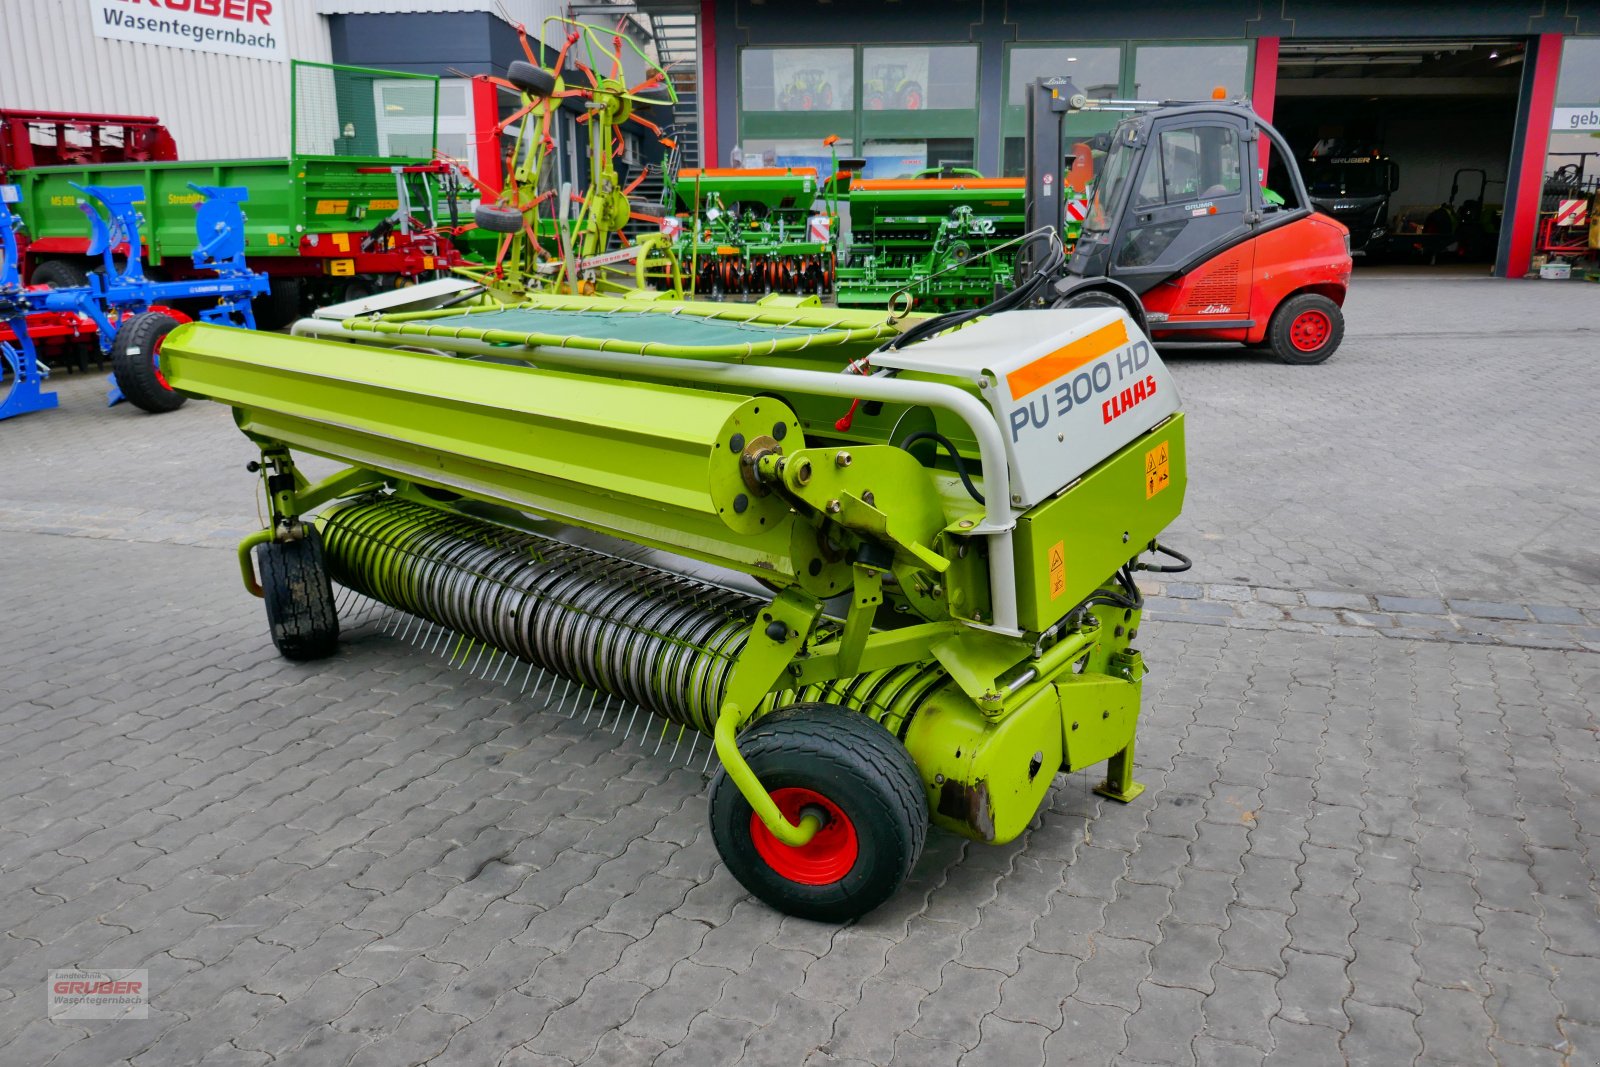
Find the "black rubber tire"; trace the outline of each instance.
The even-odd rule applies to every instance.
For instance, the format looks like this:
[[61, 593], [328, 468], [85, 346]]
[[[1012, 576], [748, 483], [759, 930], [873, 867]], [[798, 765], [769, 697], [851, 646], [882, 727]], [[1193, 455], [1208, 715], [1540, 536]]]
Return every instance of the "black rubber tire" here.
[[508, 65], [506, 79], [520, 91], [531, 96], [540, 98], [549, 96], [555, 89], [557, 80], [551, 71], [522, 60], [514, 60]]
[[163, 413], [175, 410], [187, 402], [187, 397], [171, 389], [159, 375], [156, 358], [161, 342], [179, 323], [170, 316], [159, 312], [144, 312], [124, 320], [119, 326], [112, 345], [112, 364], [118, 385], [127, 401], [149, 413]]
[[772, 712], [747, 729], [739, 738], [739, 750], [769, 792], [795, 786], [815, 791], [842, 810], [856, 830], [858, 850], [854, 864], [839, 880], [823, 885], [802, 884], [775, 872], [757, 850], [751, 833], [752, 808], [722, 768], [711, 785], [710, 820], [713, 841], [730, 872], [754, 895], [778, 911], [816, 921], [843, 922], [865, 914], [891, 897], [910, 876], [925, 843], [930, 820], [920, 774], [907, 749], [884, 728], [862, 713], [826, 703], [804, 703]]
[[279, 330], [290, 325], [300, 317], [304, 293], [302, 281], [298, 277], [271, 277], [269, 293], [254, 298], [252, 309], [258, 329], [272, 331]]
[[[1344, 328], [1342, 312], [1336, 303], [1328, 297], [1312, 293], [1302, 293], [1285, 301], [1274, 311], [1267, 334], [1268, 345], [1281, 362], [1293, 365], [1315, 365], [1326, 361], [1341, 344]], [[1320, 311], [1329, 319], [1330, 329], [1326, 340], [1315, 349], [1308, 350], [1298, 347], [1291, 338], [1291, 325], [1302, 315], [1310, 311]]]
[[29, 285], [43, 285], [53, 289], [82, 287], [88, 285], [88, 273], [77, 264], [64, 260], [50, 260], [37, 264], [29, 279]]
[[523, 214], [514, 208], [480, 203], [474, 210], [474, 221], [479, 228], [491, 232], [504, 234], [521, 232], [523, 225]]
[[1052, 309], [1113, 308], [1127, 310], [1126, 305], [1113, 294], [1100, 290], [1087, 290], [1069, 294], [1052, 304]]
[[320, 659], [333, 654], [337, 647], [339, 626], [331, 582], [325, 564], [319, 530], [308, 525], [303, 540], [258, 545], [255, 554], [273, 644], [284, 658], [297, 661]]

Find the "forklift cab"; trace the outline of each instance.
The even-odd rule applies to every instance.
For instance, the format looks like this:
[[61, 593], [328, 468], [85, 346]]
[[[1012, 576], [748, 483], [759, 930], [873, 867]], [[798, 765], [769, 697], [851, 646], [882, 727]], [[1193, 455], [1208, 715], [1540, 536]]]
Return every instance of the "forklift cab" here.
[[1070, 274], [1087, 277], [1111, 277], [1140, 294], [1266, 229], [1309, 215], [1309, 200], [1298, 171], [1290, 170], [1290, 186], [1269, 200], [1258, 179], [1261, 137], [1286, 158], [1292, 158], [1280, 135], [1241, 104], [1216, 102], [1172, 107], [1125, 117], [1112, 132], [1079, 241], [1067, 269]]

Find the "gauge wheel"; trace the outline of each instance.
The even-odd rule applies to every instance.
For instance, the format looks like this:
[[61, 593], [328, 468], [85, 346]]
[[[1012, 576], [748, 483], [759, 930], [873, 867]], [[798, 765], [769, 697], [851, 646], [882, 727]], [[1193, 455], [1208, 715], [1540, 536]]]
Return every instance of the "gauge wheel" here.
[[169, 385], [159, 365], [160, 352], [165, 338], [179, 323], [171, 316], [158, 312], [145, 312], [128, 317], [120, 324], [114, 337], [111, 356], [117, 384], [125, 398], [141, 410], [153, 413], [170, 412], [182, 406], [188, 399]]
[[287, 659], [300, 661], [324, 658], [336, 650], [339, 632], [336, 606], [322, 548], [320, 533], [314, 526], [306, 525], [302, 539], [283, 542], [270, 542], [256, 547], [256, 558], [271, 637], [280, 654]]
[[769, 831], [722, 768], [711, 785], [710, 817], [713, 840], [731, 873], [755, 896], [779, 911], [820, 922], [843, 922], [865, 914], [891, 897], [909, 877], [926, 840], [929, 818], [920, 775], [908, 751], [886, 729], [862, 713], [831, 704], [805, 702], [766, 715], [738, 738], [739, 750], [787, 819], [796, 824], [809, 813], [818, 816], [822, 824], [810, 841], [800, 846], [785, 845]]
[[1310, 365], [1322, 363], [1330, 357], [1340, 344], [1344, 330], [1342, 311], [1334, 301], [1319, 294], [1304, 293], [1285, 301], [1274, 313], [1268, 330], [1268, 344], [1276, 356], [1284, 363], [1296, 365]]
[[521, 92], [536, 98], [548, 97], [556, 89], [556, 79], [554, 74], [550, 71], [523, 60], [514, 60], [507, 67], [506, 79]]
[[523, 214], [515, 208], [490, 204], [480, 204], [474, 208], [473, 218], [477, 227], [489, 232], [505, 234], [512, 234], [520, 232], [523, 226]]

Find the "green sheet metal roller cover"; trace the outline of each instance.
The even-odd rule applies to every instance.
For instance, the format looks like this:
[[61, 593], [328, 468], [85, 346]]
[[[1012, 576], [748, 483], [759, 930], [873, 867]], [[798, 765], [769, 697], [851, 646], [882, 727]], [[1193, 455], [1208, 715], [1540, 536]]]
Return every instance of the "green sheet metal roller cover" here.
[[781, 525], [790, 515], [789, 506], [754, 480], [752, 461], [758, 451], [805, 447], [798, 419], [782, 401], [667, 385], [589, 377], [530, 366], [256, 333], [194, 323], [177, 328], [163, 344], [162, 368], [173, 388], [233, 405], [244, 432], [319, 454], [351, 459], [370, 469], [490, 499], [514, 501], [539, 495], [538, 485], [564, 484], [628, 500], [644, 511], [663, 508], [715, 517], [738, 534], [758, 534]]

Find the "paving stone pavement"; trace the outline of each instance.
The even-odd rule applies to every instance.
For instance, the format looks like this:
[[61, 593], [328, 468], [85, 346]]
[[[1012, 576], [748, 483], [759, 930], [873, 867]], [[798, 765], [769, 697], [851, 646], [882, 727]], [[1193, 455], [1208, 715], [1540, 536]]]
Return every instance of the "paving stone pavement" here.
[[[1193, 581], [1163, 581], [1140, 641], [1150, 665], [1137, 765], [1148, 792], [1126, 807], [1093, 796], [1091, 775], [1062, 776], [1041, 816], [1018, 843], [988, 848], [936, 831], [906, 891], [863, 921], [837, 928], [780, 917], [745, 895], [718, 862], [705, 825], [705, 775], [602, 728], [549, 712], [550, 697], [454, 671], [376, 617], [354, 621], [336, 658], [302, 666], [275, 657], [257, 604], [238, 590], [231, 540], [254, 523], [244, 444], [219, 408], [195, 405], [162, 419], [97, 409], [98, 380], [66, 376], [61, 410], [0, 425], [0, 551], [8, 628], [0, 662], [0, 1064], [848, 1064], [1600, 1063], [1600, 658], [1584, 646], [1595, 620], [1581, 556], [1593, 548], [1595, 487], [1575, 476], [1564, 498], [1527, 484], [1515, 522], [1495, 511], [1409, 551], [1435, 561], [1425, 584], [1385, 554], [1439, 508], [1466, 508], [1439, 484], [1417, 499], [1373, 474], [1393, 506], [1383, 530], [1318, 522], [1319, 482], [1294, 482], [1324, 429], [1285, 413], [1317, 396], [1352, 426], [1362, 405], [1338, 364], [1388, 356], [1370, 320], [1317, 379], [1320, 392], [1243, 358], [1177, 361], [1196, 432], [1190, 512], [1172, 541], [1200, 558]], [[45, 970], [69, 966], [148, 968], [153, 995], [146, 1020], [50, 1022], [44, 1012]], [[1408, 281], [1410, 299], [1505, 301], [1476, 313], [1545, 353], [1526, 303], [1567, 298], [1540, 287]], [[1270, 414], [1289, 466], [1266, 469], [1215, 434], [1251, 416], [1216, 399], [1223, 383]], [[1437, 417], [1442, 456], [1471, 455], [1480, 419]], [[1554, 431], [1540, 481], [1577, 470]], [[1407, 375], [1449, 360], [1417, 338]], [[1600, 374], [1557, 352], [1549, 357], [1588, 389]], [[1378, 420], [1371, 455], [1408, 443]], [[1319, 560], [1320, 544], [1344, 539], [1347, 563]], [[1454, 380], [1489, 372], [1460, 349]], [[1304, 545], [1302, 562], [1248, 545]], [[1481, 581], [1497, 553], [1506, 574]]]

